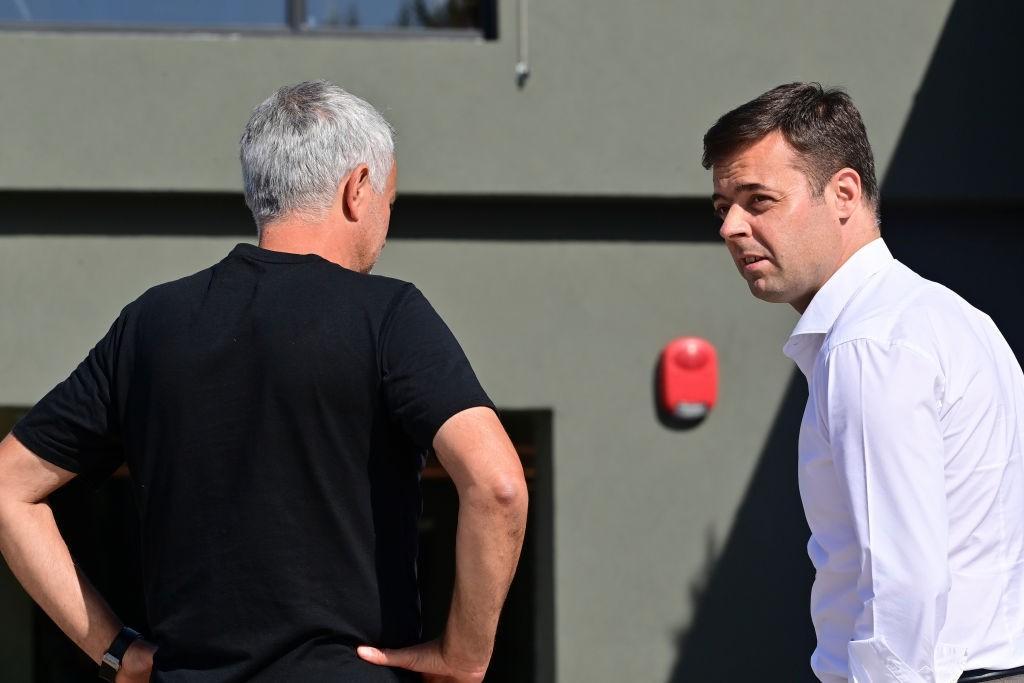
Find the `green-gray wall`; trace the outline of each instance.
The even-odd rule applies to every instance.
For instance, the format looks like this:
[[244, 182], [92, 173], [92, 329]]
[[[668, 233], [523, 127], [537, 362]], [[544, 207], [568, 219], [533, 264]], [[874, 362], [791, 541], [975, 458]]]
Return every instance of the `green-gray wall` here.
[[[675, 634], [690, 617], [689, 581], [704, 569], [707, 533], [724, 539], [771, 424], [791, 369], [779, 350], [795, 318], [789, 311], [752, 301], [719, 245], [676, 243], [583, 243], [461, 242], [409, 240], [390, 243], [378, 271], [417, 282], [456, 332], [495, 403], [504, 408], [551, 408], [554, 413], [554, 461], [556, 634], [559, 681], [663, 680], [676, 656]], [[5, 238], [0, 249], [0, 288], [18, 323], [0, 328], [0, 376], [4, 376], [4, 403], [29, 406], [75, 365], [127, 302], [148, 286], [199, 269], [223, 256], [236, 240], [224, 238], [25, 237]], [[721, 357], [721, 405], [700, 428], [685, 432], [668, 431], [659, 424], [653, 410], [651, 374], [661, 346], [673, 337], [693, 332], [716, 343]]]
[[516, 88], [517, 0], [500, 0], [499, 41], [470, 40], [192, 35], [24, 33], [0, 33], [0, 93], [4, 110], [0, 122], [0, 187], [233, 191], [238, 185], [236, 141], [250, 109], [280, 84], [324, 76], [382, 107], [399, 132], [400, 190], [411, 193], [585, 195], [706, 195], [707, 179], [699, 164], [701, 134], [722, 112], [782, 81], [814, 80], [847, 86], [861, 107], [882, 167], [891, 157], [950, 8], [951, 0], [832, 2], [789, 0], [765, 4], [749, 0], [622, 2], [618, 0], [530, 1], [528, 25], [531, 76], [523, 89]]
[[[781, 82], [808, 79], [846, 86], [863, 111], [883, 179], [906, 147], [908, 121], [920, 118], [936, 50], [947, 34], [953, 0], [843, 3], [811, 0], [625, 3], [614, 0], [530, 2], [530, 78], [521, 90], [514, 83], [517, 3], [500, 0], [499, 41], [478, 40], [0, 32], [0, 191], [31, 190], [13, 196], [22, 217], [55, 200], [73, 215], [76, 195], [54, 190], [114, 193], [140, 190], [197, 194], [238, 191], [236, 141], [249, 109], [280, 84], [318, 76], [334, 80], [383, 108], [398, 130], [400, 193], [416, 197], [509, 196], [503, 210], [516, 211], [518, 197], [557, 197], [579, 208], [596, 198], [633, 197], [638, 207], [657, 198], [702, 198], [710, 191], [707, 173], [699, 167], [700, 137], [723, 111]], [[377, 271], [414, 281], [426, 292], [461, 340], [486, 387], [500, 407], [553, 410], [555, 671], [561, 683], [679, 680], [680, 634], [692, 625], [709, 574], [734, 528], [769, 444], [784, 478], [796, 445], [772, 441], [794, 371], [779, 351], [796, 317], [789, 309], [754, 302], [718, 244], [693, 231], [707, 227], [687, 208], [677, 220], [687, 239], [660, 238], [675, 228], [671, 215], [659, 212], [658, 226], [618, 205], [610, 239], [518, 239], [513, 226], [529, 232], [546, 203], [530, 199], [512, 216], [487, 212], [455, 238], [444, 234], [444, 215], [406, 214], [404, 223], [431, 222], [430, 239], [393, 239]], [[182, 213], [180, 235], [173, 229], [150, 230], [147, 215], [104, 228], [102, 215], [89, 215], [89, 230], [0, 216], [0, 406], [29, 406], [75, 365], [123, 306], [148, 286], [195, 271], [224, 256], [244, 227], [196, 235], [189, 212]], [[670, 431], [657, 422], [652, 406], [652, 373], [661, 345], [681, 334], [703, 335], [718, 346], [722, 371], [720, 405], [696, 430]], [[897, 197], [950, 201], [987, 196], [983, 177], [962, 179], [939, 193], [918, 162], [897, 184]], [[26, 607], [2, 587], [0, 611]], [[803, 567], [803, 556], [764, 560]], [[987, 258], [974, 254], [971, 268], [981, 273]], [[802, 618], [807, 605], [796, 599], [789, 609]], [[500, 239], [489, 232], [496, 223], [506, 226]], [[960, 76], [992, 77], [964, 67]], [[1021, 192], [997, 194], [1020, 204]], [[585, 236], [587, 223], [570, 228]]]

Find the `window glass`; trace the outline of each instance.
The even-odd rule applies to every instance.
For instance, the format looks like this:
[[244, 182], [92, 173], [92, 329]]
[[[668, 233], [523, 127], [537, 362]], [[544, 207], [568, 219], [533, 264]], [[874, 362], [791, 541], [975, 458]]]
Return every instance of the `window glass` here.
[[9, 23], [122, 27], [141, 26], [146, 27], [243, 28], [286, 29], [294, 8], [306, 20], [295, 29], [363, 29], [374, 30], [485, 29], [481, 5], [492, 0], [219, 0], [213, 3], [209, 0], [0, 0], [0, 23]]
[[385, 29], [483, 29], [479, 0], [306, 0], [306, 23], [310, 28]]
[[39, 24], [75, 24], [105, 26], [165, 26], [285, 28], [287, 23], [288, 0], [219, 0], [215, 2], [208, 0], [0, 0], [0, 22]]

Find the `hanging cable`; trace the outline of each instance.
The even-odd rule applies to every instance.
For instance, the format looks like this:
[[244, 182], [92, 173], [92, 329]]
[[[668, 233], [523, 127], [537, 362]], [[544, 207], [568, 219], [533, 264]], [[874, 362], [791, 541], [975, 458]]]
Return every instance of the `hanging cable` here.
[[515, 66], [515, 75], [517, 86], [523, 88], [527, 79], [530, 75], [530, 70], [528, 58], [528, 49], [529, 45], [528, 36], [528, 0], [518, 0], [518, 60]]

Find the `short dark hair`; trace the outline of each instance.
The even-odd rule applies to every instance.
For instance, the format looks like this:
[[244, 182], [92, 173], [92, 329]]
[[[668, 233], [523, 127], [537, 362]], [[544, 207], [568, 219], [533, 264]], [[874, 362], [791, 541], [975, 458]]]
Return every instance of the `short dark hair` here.
[[860, 175], [863, 194], [877, 213], [879, 192], [875, 175], [873, 156], [861, 116], [848, 94], [839, 88], [824, 89], [820, 83], [797, 83], [778, 86], [723, 115], [704, 135], [703, 167], [708, 169], [743, 148], [778, 130], [801, 159], [801, 169], [808, 178], [814, 195], [819, 197], [832, 176], [843, 168], [852, 168]]

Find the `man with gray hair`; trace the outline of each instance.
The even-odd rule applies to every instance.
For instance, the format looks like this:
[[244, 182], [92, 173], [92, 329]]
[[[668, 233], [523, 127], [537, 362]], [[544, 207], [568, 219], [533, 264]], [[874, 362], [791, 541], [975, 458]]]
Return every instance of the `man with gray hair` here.
[[[369, 275], [386, 237], [396, 182], [391, 126], [370, 105], [328, 82], [318, 81], [282, 88], [254, 110], [240, 142], [245, 196], [259, 229], [259, 247], [241, 243], [220, 263], [189, 277], [155, 287], [127, 306], [78, 368], [37, 404], [0, 444], [0, 550], [24, 587], [70, 638], [100, 665], [100, 677], [118, 681], [337, 681], [482, 680], [490, 659], [499, 612], [519, 558], [528, 498], [518, 457], [455, 338], [416, 287], [402, 281]], [[76, 476], [107, 475], [123, 462], [129, 467], [140, 514], [145, 599], [151, 632], [146, 640], [120, 622], [86, 578], [78, 572], [46, 502], [49, 494]], [[460, 496], [454, 595], [445, 632], [438, 640], [421, 643], [415, 563], [420, 469], [430, 448], [450, 474]]]

